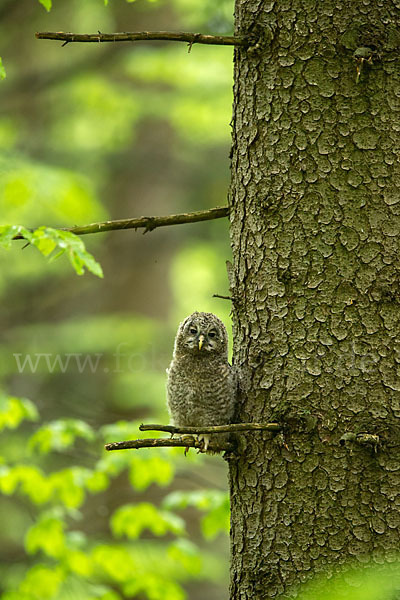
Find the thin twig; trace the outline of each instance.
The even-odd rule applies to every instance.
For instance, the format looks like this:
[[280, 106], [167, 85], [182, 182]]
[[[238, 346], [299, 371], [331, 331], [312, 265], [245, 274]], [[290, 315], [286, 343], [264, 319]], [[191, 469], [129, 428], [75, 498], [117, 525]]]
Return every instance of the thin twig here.
[[148, 424], [142, 424], [138, 427], [140, 431], [161, 431], [168, 432], [172, 434], [189, 434], [212, 433], [235, 432], [251, 430], [281, 431], [282, 426], [278, 423], [241, 423], [237, 424], [231, 424], [215, 426], [193, 427], [177, 427], [170, 425]]
[[[165, 438], [129, 440], [125, 441], [109, 443], [105, 445], [105, 449], [109, 451], [127, 449], [134, 449], [160, 447], [182, 447], [187, 448], [192, 447], [201, 450], [204, 448], [204, 443], [193, 437], [192, 439], [188, 438], [182, 439]], [[226, 442], [222, 445], [211, 440], [208, 446], [208, 450], [215, 452], [227, 451], [230, 452], [234, 451], [236, 445]]]
[[179, 32], [157, 31], [151, 32], [146, 31], [142, 32], [131, 32], [113, 33], [109, 34], [100, 32], [93, 34], [78, 34], [67, 32], [38, 32], [35, 34], [37, 39], [45, 39], [62, 41], [66, 44], [76, 42], [95, 42], [100, 43], [105, 42], [148, 41], [165, 41], [186, 42], [191, 46], [196, 43], [212, 45], [245, 46], [246, 42], [245, 38], [238, 36], [206, 35], [198, 33], [184, 32]]
[[223, 299], [227, 300], [232, 301], [232, 297], [230, 296], [221, 295], [217, 294], [213, 294], [213, 296], [211, 297], [216, 298]]
[[[59, 229], [79, 235], [115, 230], [145, 228], [144, 233], [151, 231], [159, 227], [173, 225], [192, 223], [212, 220], [228, 216], [229, 212], [229, 207], [218, 207], [207, 210], [163, 216], [158, 216], [142, 217], [109, 221], [94, 223], [87, 225], [64, 228]], [[23, 239], [23, 235], [17, 235], [12, 239]]]

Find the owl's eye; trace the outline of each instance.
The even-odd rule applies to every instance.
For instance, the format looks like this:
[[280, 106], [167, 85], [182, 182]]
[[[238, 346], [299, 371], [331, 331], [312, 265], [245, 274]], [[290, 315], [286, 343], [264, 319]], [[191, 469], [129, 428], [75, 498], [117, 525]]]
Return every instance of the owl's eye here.
[[213, 330], [208, 333], [208, 337], [213, 338], [217, 336], [217, 332]]
[[197, 329], [193, 327], [192, 326], [189, 330], [190, 333], [193, 334], [197, 334]]

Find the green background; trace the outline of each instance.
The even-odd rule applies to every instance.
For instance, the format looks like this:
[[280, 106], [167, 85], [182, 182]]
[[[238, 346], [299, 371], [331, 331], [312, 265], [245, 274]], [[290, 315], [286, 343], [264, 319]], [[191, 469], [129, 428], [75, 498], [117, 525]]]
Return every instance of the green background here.
[[[204, 457], [191, 451], [185, 459], [182, 448], [105, 453], [104, 442], [141, 437], [136, 426], [142, 422], [169, 422], [165, 404], [165, 370], [171, 358], [174, 336], [179, 322], [194, 310], [213, 311], [230, 327], [230, 302], [212, 298], [213, 293], [229, 294], [225, 262], [230, 259], [228, 219], [164, 228], [145, 234], [131, 230], [84, 236], [85, 246], [103, 268], [102, 280], [89, 272], [78, 278], [65, 256], [49, 261], [35, 248], [14, 240], [9, 250], [0, 249], [1, 339], [0, 343], [2, 451], [0, 465], [0, 589], [2, 599], [138, 599], [227, 598], [229, 520], [225, 462], [219, 457]], [[201, 210], [226, 204], [229, 175], [230, 123], [232, 98], [232, 48], [207, 46], [166, 43], [70, 44], [35, 39], [35, 31], [101, 32], [163, 30], [232, 34], [233, 1], [171, 0], [127, 2], [123, 0], [54, 0], [50, 11], [48, 1], [0, 1], [0, 54], [7, 77], [0, 82], [0, 225], [71, 226], [104, 220]]]

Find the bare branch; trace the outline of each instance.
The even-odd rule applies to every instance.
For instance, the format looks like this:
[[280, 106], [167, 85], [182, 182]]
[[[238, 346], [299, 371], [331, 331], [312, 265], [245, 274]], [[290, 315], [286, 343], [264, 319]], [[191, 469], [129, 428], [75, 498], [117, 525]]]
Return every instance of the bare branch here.
[[173, 434], [190, 434], [213, 433], [236, 432], [251, 430], [262, 430], [279, 432], [283, 427], [278, 423], [240, 423], [238, 424], [231, 424], [215, 426], [199, 427], [177, 427], [169, 425], [149, 424], [142, 424], [139, 426], [139, 430], [144, 431], [164, 431]]
[[[78, 235], [82, 235], [114, 230], [133, 229], [144, 228], [144, 233], [151, 231], [159, 227], [173, 225], [192, 223], [212, 220], [225, 217], [229, 215], [229, 207], [217, 207], [208, 210], [163, 216], [158, 216], [142, 217], [109, 221], [94, 223], [87, 225], [64, 228], [60, 228], [61, 230], [71, 232]], [[13, 239], [25, 239], [20, 235], [13, 237]]]
[[[282, 429], [281, 425], [277, 423], [268, 423], [264, 424], [256, 423], [240, 423], [215, 426], [201, 427], [177, 427], [169, 425], [149, 424], [143, 424], [138, 427], [142, 431], [164, 431], [172, 434], [186, 434], [215, 433], [237, 432], [251, 430], [263, 430], [277, 432]], [[196, 437], [187, 435], [183, 437], [174, 439], [170, 438], [142, 439], [117, 442], [106, 444], [105, 449], [109, 451], [125, 449], [134, 449], [160, 447], [183, 447], [187, 448], [192, 447], [201, 450], [204, 448], [204, 442], [196, 439]], [[225, 451], [232, 452], [236, 449], [234, 444], [226, 441], [222, 444], [218, 444], [218, 440], [211, 439], [207, 448], [213, 452], [218, 452]]]
[[108, 34], [99, 32], [95, 34], [78, 34], [67, 32], [38, 32], [35, 34], [37, 39], [45, 39], [63, 41], [64, 44], [76, 42], [95, 42], [100, 43], [104, 42], [151, 41], [165, 41], [186, 42], [191, 46], [196, 43], [212, 45], [245, 46], [246, 42], [245, 38], [238, 36], [204, 35], [205, 34], [186, 32], [172, 32], [160, 31], [150, 32], [147, 31], [143, 32], [130, 32], [114, 33]]
[[232, 297], [231, 296], [227, 296], [218, 294], [213, 294], [212, 297], [215, 298], [228, 300], [232, 301]]
[[[185, 437], [184, 439], [162, 438], [152, 439], [150, 438], [109, 443], [105, 445], [105, 449], [109, 451], [127, 449], [134, 449], [160, 447], [182, 447], [187, 448], [191, 447], [201, 450], [204, 448], [204, 443], [194, 438]], [[227, 451], [230, 452], [234, 451], [235, 447], [233, 443], [226, 442], [222, 445], [211, 440], [208, 446], [208, 450], [215, 452]]]

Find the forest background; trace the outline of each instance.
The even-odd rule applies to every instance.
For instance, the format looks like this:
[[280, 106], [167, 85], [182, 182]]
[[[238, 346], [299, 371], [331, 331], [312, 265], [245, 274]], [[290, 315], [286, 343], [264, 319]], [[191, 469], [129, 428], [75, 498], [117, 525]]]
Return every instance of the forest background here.
[[[142, 422], [169, 422], [165, 405], [165, 375], [178, 322], [195, 309], [215, 312], [230, 328], [229, 301], [212, 298], [213, 293], [228, 294], [225, 261], [230, 258], [227, 219], [212, 222], [163, 228], [144, 235], [133, 230], [84, 236], [86, 247], [103, 266], [103, 280], [89, 273], [78, 278], [64, 256], [50, 263], [34, 248], [15, 241], [9, 251], [1, 249], [0, 290], [2, 297], [0, 354], [2, 453], [0, 465], [0, 590], [2, 600], [147, 598], [151, 599], [227, 598], [228, 556], [228, 505], [225, 461], [191, 453], [184, 459], [182, 448], [105, 453], [105, 442], [141, 437], [136, 427]], [[228, 188], [233, 50], [229, 47], [194, 46], [189, 54], [187, 45], [155, 42], [110, 44], [67, 44], [35, 40], [35, 31], [105, 32], [155, 30], [184, 30], [228, 34], [233, 30], [232, 0], [138, 0], [134, 3], [123, 0], [55, 0], [50, 11], [50, 0], [1, 0], [0, 5], [0, 55], [6, 76], [0, 83], [0, 224], [71, 226], [109, 219], [177, 213], [225, 205]]]

